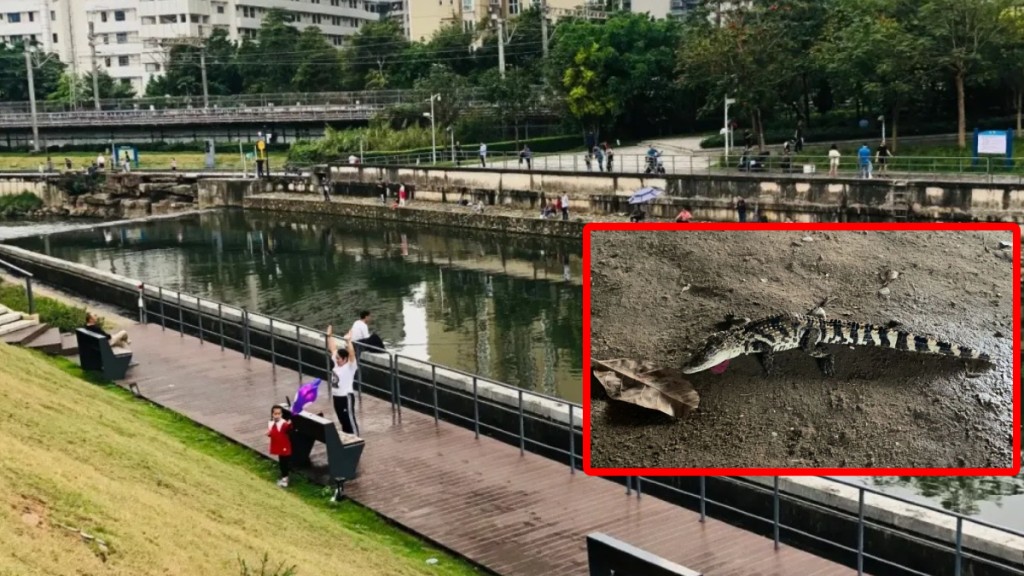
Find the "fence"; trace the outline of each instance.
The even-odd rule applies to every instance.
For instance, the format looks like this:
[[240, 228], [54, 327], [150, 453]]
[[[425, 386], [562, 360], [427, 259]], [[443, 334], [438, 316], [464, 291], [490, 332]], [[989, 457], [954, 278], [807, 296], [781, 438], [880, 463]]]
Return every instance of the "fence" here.
[[[669, 484], [672, 478], [624, 477], [626, 495], [647, 493], [699, 511], [700, 522], [709, 517], [743, 521], [770, 531], [775, 548], [785, 541], [803, 543], [857, 566], [859, 575], [877, 568], [877, 573], [928, 576], [987, 574], [1024, 576], [1019, 554], [1024, 545], [1024, 533], [840, 480], [816, 477], [832, 495], [833, 505], [782, 490], [779, 477], [770, 478], [770, 488], [753, 478], [717, 477], [675, 478], [696, 483], [696, 491]], [[357, 394], [370, 393], [390, 401], [393, 421], [400, 422], [406, 406], [433, 414], [436, 422], [443, 419], [471, 426], [476, 436], [489, 432], [517, 443], [522, 455], [528, 448], [564, 459], [571, 474], [581, 469], [579, 422], [581, 406], [389, 351], [364, 349], [356, 382]], [[237, 307], [155, 287], [7, 246], [2, 251], [21, 265], [34, 268], [36, 277], [60, 285], [73, 286], [79, 294], [124, 307], [137, 306], [140, 321], [198, 337], [203, 344], [241, 351], [246, 358], [259, 357], [297, 371], [297, 385], [307, 376], [326, 377], [330, 368], [325, 349], [326, 333]], [[737, 506], [724, 501], [739, 489], [762, 496], [766, 506]], [[823, 522], [804, 519], [804, 528], [783, 521], [783, 508], [790, 512], [818, 511]], [[878, 509], [897, 519], [928, 526], [930, 533], [876, 518]], [[840, 506], [835, 494], [844, 490], [856, 493], [856, 505]], [[889, 554], [871, 553], [870, 541], [896, 547]], [[496, 426], [495, 410], [507, 416], [514, 425]], [[708, 489], [719, 490], [726, 496], [716, 498]], [[945, 566], [938, 561], [946, 556], [951, 561]], [[816, 534], [803, 529], [813, 524]]]
[[[661, 155], [652, 168], [646, 154], [614, 154], [612, 166], [602, 165], [581, 151], [545, 154], [534, 154], [528, 165], [517, 152], [488, 152], [484, 165], [476, 151], [459, 150], [454, 156], [450, 146], [438, 146], [436, 164], [431, 153], [401, 154], [369, 158], [364, 161], [366, 166], [395, 167], [453, 167], [632, 175], [719, 175], [728, 174], [810, 178], [830, 178], [828, 157], [822, 156], [765, 156], [749, 169], [740, 166], [740, 156], [723, 157], [711, 154]], [[872, 177], [877, 178], [902, 179], [919, 179], [940, 175], [943, 179], [982, 180], [988, 182], [1004, 181], [1014, 183], [1024, 181], [1024, 162], [1008, 164], [1004, 158], [981, 157], [976, 162], [970, 157], [943, 157], [901, 156], [889, 158], [884, 168], [873, 161]], [[861, 177], [856, 157], [841, 158], [835, 176], [845, 178]]]
[[35, 313], [34, 299], [33, 295], [32, 286], [33, 274], [21, 268], [3, 260], [0, 260], [0, 267], [7, 270], [17, 277], [24, 279], [26, 292], [26, 297], [28, 305], [28, 309], [27, 313], [31, 315]]

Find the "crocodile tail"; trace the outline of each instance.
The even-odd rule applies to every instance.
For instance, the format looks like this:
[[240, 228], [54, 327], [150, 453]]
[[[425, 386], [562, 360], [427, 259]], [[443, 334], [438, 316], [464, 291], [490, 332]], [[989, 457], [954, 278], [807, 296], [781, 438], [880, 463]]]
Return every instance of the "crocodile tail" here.
[[974, 349], [957, 344], [938, 340], [927, 336], [915, 334], [911, 332], [870, 324], [854, 322], [837, 322], [831, 331], [832, 341], [839, 344], [886, 347], [897, 350], [951, 356], [959, 358], [981, 360], [987, 362], [991, 361], [989, 355]]

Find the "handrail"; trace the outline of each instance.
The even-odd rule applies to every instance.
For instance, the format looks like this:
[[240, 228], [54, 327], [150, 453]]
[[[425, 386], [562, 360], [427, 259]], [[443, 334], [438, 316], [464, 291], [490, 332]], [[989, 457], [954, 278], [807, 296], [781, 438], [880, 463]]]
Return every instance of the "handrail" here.
[[28, 304], [28, 314], [34, 314], [35, 312], [34, 300], [32, 286], [33, 274], [19, 267], [4, 260], [0, 259], [0, 268], [6, 269], [15, 275], [24, 279], [26, 287], [26, 296]]

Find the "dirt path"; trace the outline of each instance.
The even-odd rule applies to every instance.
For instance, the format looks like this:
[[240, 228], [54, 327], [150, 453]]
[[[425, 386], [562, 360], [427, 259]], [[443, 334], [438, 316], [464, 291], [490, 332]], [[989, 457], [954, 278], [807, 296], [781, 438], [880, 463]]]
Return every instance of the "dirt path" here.
[[[777, 374], [766, 378], [752, 355], [735, 359], [723, 375], [702, 372], [688, 377], [702, 397], [700, 409], [690, 418], [677, 421], [652, 411], [595, 398], [592, 413], [592, 466], [606, 467], [1008, 467], [1012, 457], [1012, 253], [998, 246], [1012, 237], [1003, 232], [784, 232], [594, 232], [592, 242], [592, 355], [596, 359], [631, 358], [677, 368], [729, 312], [754, 319], [780, 311], [805, 313], [828, 295], [835, 299], [826, 309], [828, 317], [883, 324], [896, 320], [908, 329], [980, 349], [992, 355], [995, 367], [969, 378], [962, 361], [930, 355], [863, 347], [835, 347], [837, 377], [824, 380], [813, 359], [798, 351], [779, 353], [775, 360]], [[885, 292], [881, 275], [890, 270], [900, 272]]]

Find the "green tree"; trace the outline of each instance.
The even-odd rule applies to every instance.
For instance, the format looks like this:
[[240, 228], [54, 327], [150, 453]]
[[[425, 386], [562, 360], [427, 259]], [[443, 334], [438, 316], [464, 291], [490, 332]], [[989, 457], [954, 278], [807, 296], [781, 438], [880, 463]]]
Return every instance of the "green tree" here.
[[602, 47], [595, 41], [588, 46], [578, 49], [570, 66], [566, 68], [562, 77], [561, 85], [565, 92], [565, 102], [570, 113], [586, 128], [592, 130], [596, 133], [601, 122], [613, 118], [617, 110], [618, 101], [603, 87], [604, 71], [607, 62], [613, 55], [613, 50], [608, 47]]
[[86, 82], [86, 78], [65, 72], [61, 77], [56, 88], [45, 97], [47, 101], [60, 103], [72, 107], [77, 107], [92, 100], [93, 93], [91, 84]]
[[951, 73], [957, 97], [958, 143], [960, 148], [966, 148], [966, 90], [968, 82], [978, 82], [994, 72], [992, 67], [1001, 44], [1008, 34], [1007, 23], [1002, 14], [1020, 5], [1020, 0], [925, 0], [919, 10], [922, 25], [920, 29], [932, 42], [931, 60]]
[[[543, 53], [541, 30], [541, 14], [538, 8], [531, 7], [505, 22], [505, 60], [507, 68], [537, 69], [542, 61]], [[481, 47], [476, 51], [476, 59], [478, 70], [486, 70], [498, 67], [499, 57], [497, 28], [488, 23], [480, 28]]]
[[515, 141], [519, 142], [519, 127], [526, 117], [534, 103], [535, 90], [533, 77], [531, 73], [524, 69], [517, 68], [508, 71], [503, 79], [497, 69], [488, 70], [479, 77], [479, 85], [482, 89], [484, 98], [495, 107], [504, 125], [512, 125], [515, 130]]
[[467, 31], [460, 22], [454, 22], [438, 29], [426, 44], [418, 43], [413, 43], [412, 48], [418, 53], [416, 58], [411, 59], [410, 64], [423, 69], [425, 61], [438, 62], [443, 62], [456, 73], [462, 76], [468, 76], [476, 70], [477, 60], [471, 48], [474, 41], [474, 35]]
[[371, 84], [377, 89], [394, 87], [392, 76], [401, 69], [401, 61], [408, 48], [408, 43], [400, 26], [391, 20], [367, 23], [353, 36], [343, 56], [343, 63], [345, 71], [345, 84], [348, 89], [361, 90]]
[[202, 47], [182, 45], [171, 47], [163, 75], [151, 79], [146, 88], [146, 95], [154, 97], [169, 95], [174, 96], [196, 96], [203, 94], [202, 79], [202, 59], [201, 52], [205, 50], [208, 90], [211, 95], [239, 94], [243, 88], [243, 83], [236, 64], [238, 47], [229, 37], [227, 31], [215, 28], [210, 37], [205, 39]]
[[[0, 44], [0, 101], [29, 101], [27, 68], [24, 54], [27, 46], [21, 42], [10, 44]], [[55, 54], [37, 54], [32, 58], [36, 65], [33, 72], [36, 95], [41, 99], [58, 88], [65, 67], [57, 58]]]
[[998, 67], [1001, 79], [1012, 92], [1013, 102], [1016, 118], [1016, 130], [1019, 134], [1022, 130], [1022, 117], [1024, 117], [1024, 11], [1018, 10], [1007, 10], [1002, 16], [1007, 28], [1007, 34], [1005, 41], [1001, 42]]
[[461, 114], [465, 111], [471, 91], [471, 87], [467, 79], [454, 73], [451, 69], [442, 64], [434, 64], [430, 69], [429, 74], [415, 82], [414, 88], [417, 98], [423, 102], [422, 107], [429, 111], [430, 97], [438, 94], [440, 98], [434, 101], [435, 126], [439, 130], [454, 126]]
[[814, 58], [828, 74], [835, 86], [848, 94], [866, 99], [882, 107], [891, 120], [891, 139], [893, 150], [897, 146], [900, 115], [909, 99], [926, 87], [931, 72], [926, 58], [928, 43], [916, 30], [916, 4], [911, 0], [836, 0], [830, 7], [830, 18], [822, 38], [813, 50]]
[[301, 32], [298, 40], [297, 49], [301, 54], [302, 61], [295, 72], [291, 85], [292, 89], [299, 92], [336, 91], [342, 88], [341, 76], [342, 72], [338, 51], [327, 41], [318, 27], [308, 27]]
[[303, 60], [303, 56], [297, 49], [300, 33], [291, 23], [293, 17], [291, 13], [280, 9], [270, 9], [265, 15], [254, 42], [244, 41], [238, 52], [238, 68], [242, 76], [245, 91], [252, 93], [276, 93], [289, 91], [298, 66]]

